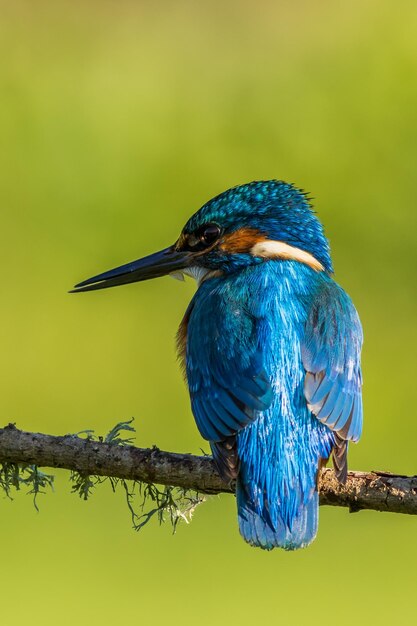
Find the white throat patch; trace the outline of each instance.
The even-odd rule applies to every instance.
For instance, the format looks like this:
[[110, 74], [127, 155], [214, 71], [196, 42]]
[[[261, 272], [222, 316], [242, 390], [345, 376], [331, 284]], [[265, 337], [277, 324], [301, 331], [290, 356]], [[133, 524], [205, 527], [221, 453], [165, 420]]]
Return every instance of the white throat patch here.
[[195, 279], [198, 285], [199, 286], [208, 276], [213, 271], [199, 266], [193, 266], [183, 270], [180, 272], [171, 273], [170, 276], [178, 280], [184, 281], [184, 274], [189, 276]]
[[311, 254], [303, 250], [280, 241], [270, 240], [265, 240], [256, 243], [251, 249], [250, 251], [253, 256], [264, 258], [272, 259], [295, 260], [306, 264], [316, 271], [323, 271], [324, 269], [323, 265]]

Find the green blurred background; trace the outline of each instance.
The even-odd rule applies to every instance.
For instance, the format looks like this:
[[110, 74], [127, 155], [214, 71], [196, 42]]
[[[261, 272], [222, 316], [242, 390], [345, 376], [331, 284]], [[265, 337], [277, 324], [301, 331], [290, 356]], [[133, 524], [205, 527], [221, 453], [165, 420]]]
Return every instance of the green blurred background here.
[[[331, 242], [338, 281], [348, 290], [359, 310], [365, 330], [364, 369], [365, 431], [359, 446], [351, 446], [350, 468], [417, 473], [417, 426], [412, 382], [415, 378], [417, 86], [417, 6], [414, 0], [393, 3], [388, 0], [245, 2], [0, 2], [0, 68], [1, 328], [1, 423], [16, 422], [19, 427], [57, 434], [92, 428], [103, 435], [118, 421], [136, 416], [137, 445], [198, 453], [201, 446], [175, 356], [174, 333], [195, 286], [166, 279], [83, 296], [70, 296], [65, 292], [78, 280], [173, 243], [187, 217], [209, 198], [232, 185], [256, 179], [283, 178], [310, 191]], [[119, 623], [245, 624], [258, 623], [318, 624], [335, 619], [339, 625], [416, 621], [417, 519], [405, 516], [322, 508], [319, 536], [309, 549], [295, 553], [266, 553], [248, 547], [238, 535], [233, 497], [213, 498], [197, 510], [193, 523], [172, 536], [169, 526], [152, 525], [134, 533], [122, 495], [102, 486], [87, 504], [71, 494], [67, 474], [58, 472], [56, 494], [41, 498], [39, 515], [26, 495], [1, 500], [0, 625], [106, 624]]]

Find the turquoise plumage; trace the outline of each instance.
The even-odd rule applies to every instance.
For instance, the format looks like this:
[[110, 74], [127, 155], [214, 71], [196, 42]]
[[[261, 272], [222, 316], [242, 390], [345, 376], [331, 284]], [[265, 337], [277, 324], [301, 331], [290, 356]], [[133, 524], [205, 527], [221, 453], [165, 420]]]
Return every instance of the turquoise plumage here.
[[188, 383], [193, 414], [202, 437], [209, 441], [218, 470], [226, 480], [235, 480], [240, 533], [248, 543], [266, 549], [280, 547], [289, 550], [307, 546], [316, 536], [318, 520], [317, 478], [319, 469], [332, 454], [336, 473], [341, 483], [347, 479], [347, 441], [358, 441], [362, 428], [362, 416], [360, 354], [362, 343], [362, 331], [357, 313], [349, 297], [333, 280], [329, 247], [322, 228], [305, 195], [294, 187], [279, 181], [260, 181], [232, 189], [211, 200], [189, 220], [176, 244], [164, 251], [80, 283], [77, 290], [91, 290], [175, 272], [185, 272], [197, 278], [199, 287], [187, 311], [179, 331], [179, 344]]

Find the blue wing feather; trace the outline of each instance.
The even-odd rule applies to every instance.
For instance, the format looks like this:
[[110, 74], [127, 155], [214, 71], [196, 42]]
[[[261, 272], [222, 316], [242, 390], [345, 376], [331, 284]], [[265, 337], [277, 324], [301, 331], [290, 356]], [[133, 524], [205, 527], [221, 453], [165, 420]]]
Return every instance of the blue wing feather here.
[[363, 339], [362, 329], [355, 307], [347, 295], [334, 281], [328, 281], [323, 284], [314, 301], [308, 317], [302, 351], [302, 358], [306, 373], [304, 391], [309, 408], [316, 417], [334, 431], [344, 440], [359, 441], [362, 429], [362, 380], [360, 364], [360, 355]]
[[[263, 367], [263, 359], [260, 341], [255, 325], [255, 320], [250, 313], [228, 301], [225, 307], [224, 297], [220, 293], [212, 292], [209, 298], [194, 298], [188, 323], [186, 368], [192, 407], [200, 433], [206, 439], [212, 442], [218, 442], [235, 435], [256, 418], [259, 412], [268, 409], [274, 397], [272, 387]], [[222, 308], [222, 315], [218, 315], [218, 308]], [[198, 324], [194, 324], [194, 319], [198, 319]]]

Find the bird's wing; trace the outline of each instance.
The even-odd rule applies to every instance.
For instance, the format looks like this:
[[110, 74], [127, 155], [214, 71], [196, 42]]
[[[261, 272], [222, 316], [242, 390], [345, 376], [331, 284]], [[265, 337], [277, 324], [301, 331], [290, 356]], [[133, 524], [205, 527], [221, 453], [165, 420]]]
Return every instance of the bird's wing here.
[[302, 359], [306, 371], [304, 391], [309, 409], [319, 420], [335, 432], [335, 446], [333, 452], [333, 459], [337, 475], [342, 482], [346, 481], [347, 471], [347, 440], [358, 441], [362, 430], [362, 379], [360, 363], [360, 356], [363, 338], [362, 330], [358, 315], [354, 306], [348, 295], [330, 278], [322, 287], [316, 296], [308, 316], [302, 348]]
[[187, 334], [186, 363], [187, 379], [190, 392], [192, 408], [198, 428], [202, 436], [211, 442], [223, 442], [233, 436], [257, 417], [258, 412], [267, 409], [272, 402], [273, 394], [271, 384], [264, 371], [261, 339], [258, 335], [256, 320], [238, 303], [224, 295], [211, 293], [208, 299], [196, 297], [190, 313]]

